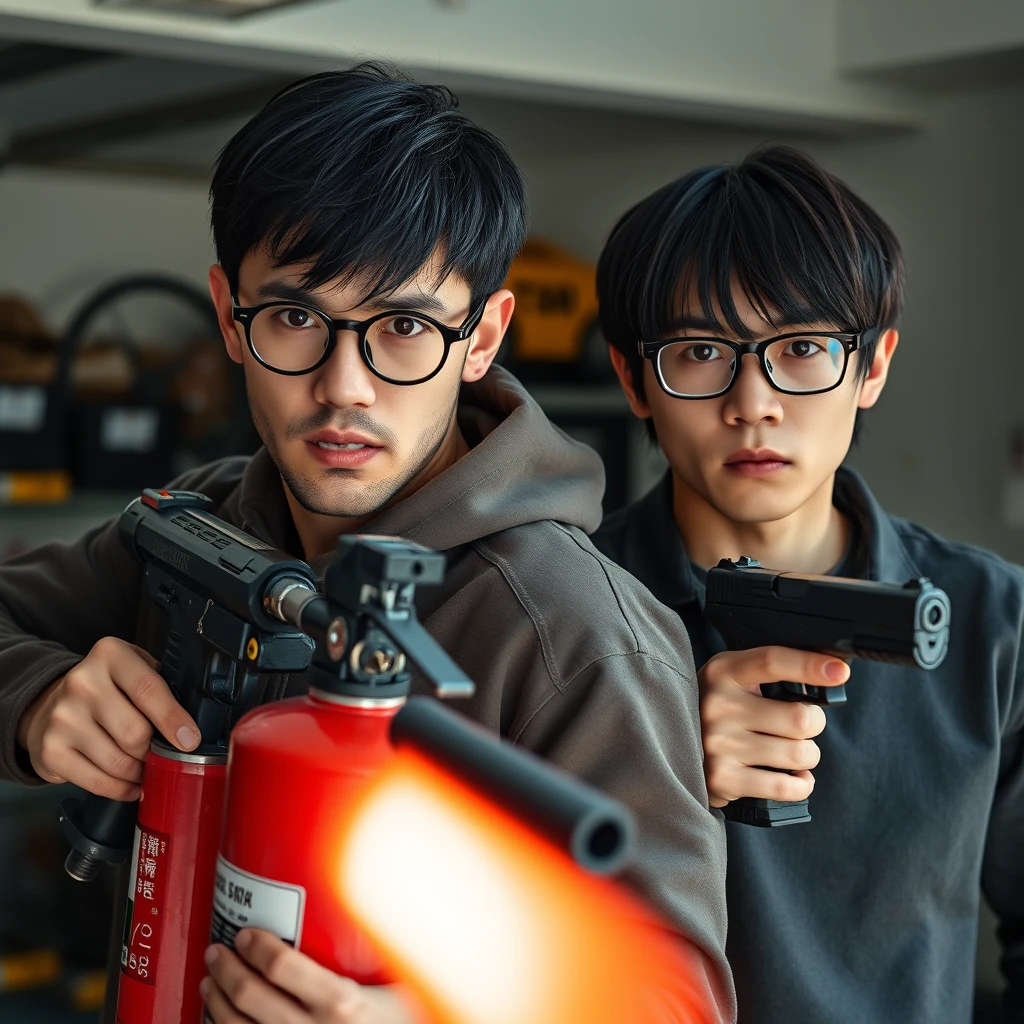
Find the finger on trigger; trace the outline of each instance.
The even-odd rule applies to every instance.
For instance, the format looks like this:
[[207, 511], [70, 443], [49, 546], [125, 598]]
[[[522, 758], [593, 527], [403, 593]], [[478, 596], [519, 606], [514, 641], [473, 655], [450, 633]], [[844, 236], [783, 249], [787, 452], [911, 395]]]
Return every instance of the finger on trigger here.
[[735, 684], [757, 695], [761, 684], [782, 681], [807, 684], [820, 684], [823, 677], [823, 665], [836, 659], [819, 653], [778, 646], [765, 646], [742, 651], [728, 652], [718, 656], [721, 660], [717, 668], [717, 674], [730, 677]]
[[825, 685], [838, 685], [844, 683], [849, 679], [850, 673], [850, 667], [846, 662], [840, 659], [833, 658], [829, 658], [821, 666], [821, 673], [824, 677], [826, 681]]

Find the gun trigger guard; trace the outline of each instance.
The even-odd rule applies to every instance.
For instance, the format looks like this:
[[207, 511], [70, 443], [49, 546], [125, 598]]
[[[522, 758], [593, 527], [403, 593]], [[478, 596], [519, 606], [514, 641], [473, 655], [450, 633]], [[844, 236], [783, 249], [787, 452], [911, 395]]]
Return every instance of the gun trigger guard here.
[[789, 702], [804, 702], [827, 706], [845, 704], [847, 700], [845, 684], [827, 687], [801, 684], [787, 681], [761, 684], [760, 688], [762, 696], [771, 699]]

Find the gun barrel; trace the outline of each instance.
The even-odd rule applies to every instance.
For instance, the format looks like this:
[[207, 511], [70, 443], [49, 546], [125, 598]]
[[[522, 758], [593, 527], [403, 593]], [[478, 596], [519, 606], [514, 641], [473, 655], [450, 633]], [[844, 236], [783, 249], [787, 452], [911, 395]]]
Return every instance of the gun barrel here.
[[119, 524], [121, 538], [131, 552], [146, 565], [154, 566], [204, 598], [212, 598], [219, 607], [263, 629], [282, 631], [281, 622], [264, 608], [264, 598], [274, 581], [285, 576], [301, 581], [315, 590], [315, 579], [305, 562], [294, 559], [211, 515], [208, 510], [210, 503], [206, 496], [184, 492], [147, 492], [124, 509]]
[[745, 648], [770, 644], [836, 653], [841, 656], [894, 662], [931, 670], [945, 658], [948, 645], [951, 610], [948, 595], [924, 577], [901, 585], [835, 577], [772, 571], [756, 565], [737, 565], [729, 561], [709, 571], [705, 615], [732, 648]]

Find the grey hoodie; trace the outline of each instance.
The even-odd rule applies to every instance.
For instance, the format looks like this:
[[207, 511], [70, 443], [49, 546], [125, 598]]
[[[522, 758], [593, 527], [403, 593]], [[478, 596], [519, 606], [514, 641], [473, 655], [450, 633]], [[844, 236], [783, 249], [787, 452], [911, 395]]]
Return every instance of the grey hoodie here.
[[[417, 593], [418, 614], [428, 630], [477, 684], [477, 695], [458, 706], [469, 716], [616, 797], [632, 808], [638, 823], [637, 857], [625, 880], [700, 950], [708, 993], [724, 1021], [735, 1018], [733, 986], [725, 957], [725, 839], [722, 823], [709, 811], [703, 774], [697, 691], [689, 640], [678, 619], [631, 576], [598, 553], [585, 534], [598, 526], [604, 474], [597, 454], [558, 431], [513, 377], [495, 368], [481, 381], [464, 387], [457, 415], [471, 452], [407, 498], [380, 513], [363, 532], [401, 536], [447, 553], [445, 583]], [[161, 656], [162, 620], [143, 597], [139, 567], [122, 547], [113, 521], [70, 545], [50, 543], [0, 566], [0, 776], [27, 784], [40, 783], [16, 741], [17, 721], [34, 697], [108, 634], [136, 642]], [[301, 555], [279, 474], [265, 450], [248, 460], [237, 458], [210, 464], [174, 484], [213, 497], [216, 515], [285, 551]], [[305, 691], [302, 676], [272, 678], [263, 697], [268, 700]], [[329, 559], [312, 563], [321, 574]]]

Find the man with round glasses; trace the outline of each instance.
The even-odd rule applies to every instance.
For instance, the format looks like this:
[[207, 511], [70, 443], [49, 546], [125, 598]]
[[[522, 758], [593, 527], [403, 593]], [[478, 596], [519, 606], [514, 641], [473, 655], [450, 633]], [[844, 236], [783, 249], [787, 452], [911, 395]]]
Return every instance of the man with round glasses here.
[[[729, 952], [743, 1024], [967, 1024], [971, 1019], [980, 885], [1000, 919], [1008, 1021], [1024, 1021], [1024, 688], [1021, 641], [1024, 618], [1024, 577], [1018, 567], [886, 514], [857, 474], [842, 466], [863, 411], [876, 404], [897, 346], [904, 266], [898, 241], [875, 211], [801, 152], [778, 146], [754, 152], [739, 164], [701, 168], [655, 192], [621, 217], [598, 262], [601, 325], [633, 413], [644, 419], [671, 466], [663, 481], [637, 503], [607, 518], [594, 541], [679, 614], [689, 632], [699, 672], [706, 778], [715, 807], [742, 797], [801, 802], [813, 791], [812, 822], [779, 829], [727, 822]], [[745, 554], [774, 569], [902, 582], [928, 576], [952, 598], [949, 656], [933, 674], [861, 660], [850, 667], [835, 657], [773, 647], [731, 653], [701, 615], [708, 568]], [[825, 712], [815, 705], [767, 700], [759, 685], [784, 680], [826, 687], [849, 679], [849, 704]]]
[[[228, 142], [212, 182], [212, 224], [218, 259], [208, 279], [229, 356], [243, 367], [251, 411], [265, 446], [251, 459], [230, 459], [196, 470], [173, 485], [211, 496], [215, 515], [324, 571], [341, 533], [359, 531], [406, 537], [447, 554], [445, 583], [417, 593], [419, 618], [478, 687], [459, 710], [624, 801], [638, 819], [637, 855], [627, 879], [694, 951], [693, 982], [707, 996], [709, 1020], [734, 1019], [733, 992], [725, 956], [724, 831], [709, 809], [702, 771], [696, 678], [684, 628], [635, 579], [600, 555], [585, 536], [599, 525], [604, 479], [598, 455], [557, 430], [513, 377], [492, 366], [515, 302], [503, 283], [526, 232], [523, 178], [501, 143], [462, 114], [448, 90], [417, 84], [374, 64], [305, 79], [275, 97]], [[0, 777], [28, 784], [68, 779], [99, 795], [135, 800], [153, 727], [180, 750], [196, 746], [196, 727], [154, 670], [162, 648], [160, 615], [143, 596], [139, 569], [121, 546], [115, 521], [71, 545], [48, 545], [0, 567]], [[266, 932], [242, 930], [234, 950], [211, 946], [203, 993], [214, 1024], [405, 1024], [412, 1011], [392, 987], [364, 988], [329, 973]], [[304, 679], [275, 676], [266, 687], [267, 700], [305, 691]]]

